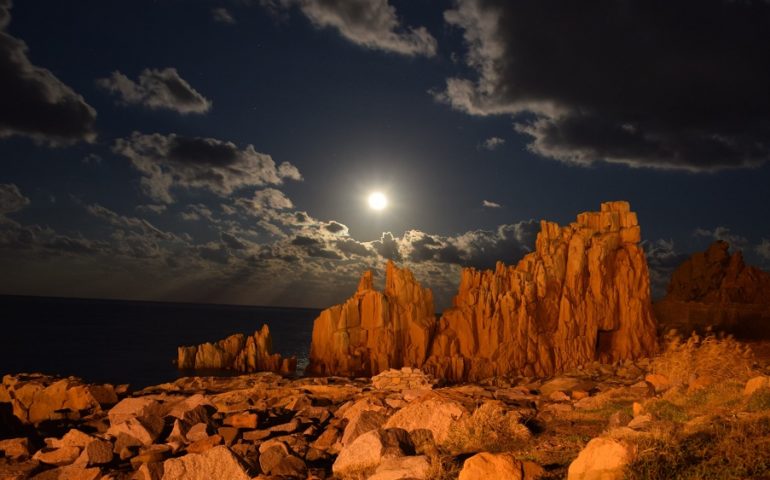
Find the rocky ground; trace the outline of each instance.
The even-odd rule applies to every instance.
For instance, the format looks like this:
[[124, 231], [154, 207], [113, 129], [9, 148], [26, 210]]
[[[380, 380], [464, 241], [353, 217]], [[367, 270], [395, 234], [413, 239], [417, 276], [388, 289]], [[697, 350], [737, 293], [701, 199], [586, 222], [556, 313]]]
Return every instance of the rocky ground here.
[[[750, 478], [770, 471], [770, 467], [746, 455], [770, 458], [770, 381], [766, 345], [757, 345], [760, 359], [750, 357], [736, 341], [701, 340], [670, 345], [666, 353], [657, 359], [611, 365], [593, 364], [551, 379], [517, 378], [497, 379], [470, 385], [442, 386], [415, 369], [389, 370], [369, 380], [331, 377], [287, 379], [269, 372], [228, 378], [191, 377], [133, 392], [110, 385], [88, 385], [74, 378], [59, 379], [37, 374], [5, 375], [0, 392], [0, 479], [137, 479], [366, 478], [376, 480], [419, 479], [542, 479], [639, 478]], [[669, 450], [681, 451], [693, 435], [715, 434], [713, 441], [750, 431], [734, 441], [745, 449], [733, 452], [741, 459], [733, 477], [721, 470], [714, 476], [678, 472], [677, 461]]]

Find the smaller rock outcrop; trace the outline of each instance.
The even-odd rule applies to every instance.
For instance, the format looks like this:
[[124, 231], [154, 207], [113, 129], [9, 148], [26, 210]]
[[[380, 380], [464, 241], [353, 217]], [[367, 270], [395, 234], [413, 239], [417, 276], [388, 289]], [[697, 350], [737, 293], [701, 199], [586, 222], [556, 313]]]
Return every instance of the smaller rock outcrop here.
[[371, 376], [390, 368], [419, 367], [425, 361], [436, 324], [432, 292], [427, 288], [422, 288], [407, 268], [399, 269], [390, 260], [386, 267], [385, 290], [381, 292], [374, 289], [372, 271], [367, 271], [362, 276], [356, 293], [343, 304], [333, 306], [323, 311], [314, 323], [309, 364], [307, 372], [314, 375]]
[[215, 343], [205, 343], [195, 346], [182, 346], [178, 347], [177, 367], [181, 370], [192, 369], [218, 369], [233, 370], [241, 372], [252, 372], [267, 371], [279, 373], [286, 375], [294, 374], [296, 370], [296, 357], [284, 358], [279, 353], [272, 353], [272, 339], [268, 325], [263, 325], [261, 329], [250, 336], [235, 334]]
[[730, 254], [728, 242], [716, 241], [706, 251], [696, 253], [680, 265], [673, 273], [666, 297], [655, 303], [654, 310], [659, 322], [664, 329], [675, 328], [683, 332], [700, 331], [708, 327], [746, 337], [756, 338], [770, 335], [766, 328], [770, 325], [770, 273], [746, 264], [740, 251]]

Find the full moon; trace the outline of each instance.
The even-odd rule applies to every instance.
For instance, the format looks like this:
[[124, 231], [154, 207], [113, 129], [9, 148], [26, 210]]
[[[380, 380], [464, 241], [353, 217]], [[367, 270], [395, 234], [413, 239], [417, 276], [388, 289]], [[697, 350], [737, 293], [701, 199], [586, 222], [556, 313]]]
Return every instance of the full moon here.
[[368, 200], [369, 207], [374, 210], [378, 210], [379, 211], [385, 209], [388, 203], [387, 199], [383, 193], [379, 192], [374, 192], [369, 195]]

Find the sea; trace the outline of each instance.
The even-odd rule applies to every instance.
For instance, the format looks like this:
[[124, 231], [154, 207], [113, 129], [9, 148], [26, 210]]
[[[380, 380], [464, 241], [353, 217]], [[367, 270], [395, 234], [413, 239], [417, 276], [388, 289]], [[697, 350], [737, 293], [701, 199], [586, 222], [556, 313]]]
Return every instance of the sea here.
[[[214, 342], [234, 333], [251, 334], [265, 324], [269, 326], [273, 341], [273, 351], [286, 356], [297, 356], [299, 375], [307, 364], [314, 320], [321, 311], [317, 309], [173, 303], [14, 296], [0, 296], [0, 374], [30, 372], [80, 377], [91, 383], [130, 384], [132, 390], [171, 381], [194, 372], [179, 372], [173, 362], [176, 358], [177, 346]], [[208, 375], [234, 375], [229, 371], [212, 371], [201, 372]]]

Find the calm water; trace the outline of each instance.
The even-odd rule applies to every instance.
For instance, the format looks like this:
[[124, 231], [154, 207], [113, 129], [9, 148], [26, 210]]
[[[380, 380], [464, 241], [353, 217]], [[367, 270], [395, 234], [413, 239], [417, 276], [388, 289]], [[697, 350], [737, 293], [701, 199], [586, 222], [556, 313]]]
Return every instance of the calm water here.
[[180, 376], [172, 362], [175, 358], [177, 345], [189, 345], [218, 340], [234, 333], [251, 334], [264, 323], [269, 325], [273, 339], [274, 351], [287, 355], [297, 355], [299, 367], [306, 365], [312, 331], [312, 323], [320, 310], [306, 309], [207, 305], [0, 296], [0, 373], [36, 372], [78, 376], [92, 382], [130, 383], [134, 388], [165, 382]]

